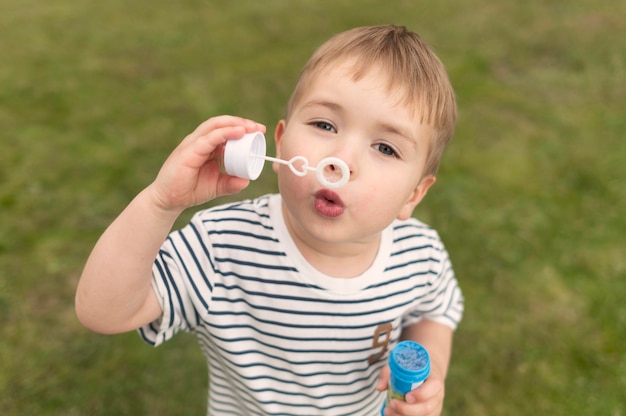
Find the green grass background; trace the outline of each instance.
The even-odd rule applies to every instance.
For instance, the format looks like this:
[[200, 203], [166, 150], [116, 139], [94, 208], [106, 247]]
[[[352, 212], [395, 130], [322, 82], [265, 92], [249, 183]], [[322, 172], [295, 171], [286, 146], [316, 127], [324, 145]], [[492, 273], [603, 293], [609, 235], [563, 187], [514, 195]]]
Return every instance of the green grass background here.
[[[73, 310], [73, 296], [80, 270], [97, 237], [137, 192], [150, 182], [173, 147], [202, 120], [224, 112], [253, 118], [274, 128], [300, 69], [314, 48], [334, 33], [358, 25], [388, 23], [405, 24], [425, 37], [446, 64], [457, 93], [460, 113], [457, 133], [443, 160], [438, 182], [415, 214], [439, 229], [450, 251], [466, 297], [466, 315], [457, 333], [445, 407], [446, 415], [626, 415], [626, 186], [626, 3], [622, 0], [435, 1], [347, 0], [134, 1], [0, 0], [0, 415], [194, 415], [204, 414], [207, 377], [204, 361], [193, 337], [184, 334], [156, 350], [144, 345], [135, 333], [106, 337], [88, 332], [77, 323]], [[269, 170], [237, 199], [275, 190], [274, 174]]]

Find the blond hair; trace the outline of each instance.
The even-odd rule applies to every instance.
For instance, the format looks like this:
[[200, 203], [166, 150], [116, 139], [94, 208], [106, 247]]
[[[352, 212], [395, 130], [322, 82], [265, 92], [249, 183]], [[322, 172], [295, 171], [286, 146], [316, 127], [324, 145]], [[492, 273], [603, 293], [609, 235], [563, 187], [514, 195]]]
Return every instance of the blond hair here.
[[287, 121], [314, 78], [334, 66], [349, 61], [354, 62], [353, 80], [357, 81], [363, 77], [373, 68], [382, 68], [388, 77], [387, 90], [400, 93], [400, 104], [405, 105], [419, 118], [419, 122], [430, 126], [434, 132], [429, 148], [426, 164], [425, 174], [436, 174], [445, 146], [451, 139], [455, 128], [457, 113], [454, 92], [444, 66], [428, 45], [423, 42], [417, 34], [408, 30], [404, 26], [387, 25], [360, 27], [337, 34], [319, 47], [304, 67], [287, 105], [285, 116]]

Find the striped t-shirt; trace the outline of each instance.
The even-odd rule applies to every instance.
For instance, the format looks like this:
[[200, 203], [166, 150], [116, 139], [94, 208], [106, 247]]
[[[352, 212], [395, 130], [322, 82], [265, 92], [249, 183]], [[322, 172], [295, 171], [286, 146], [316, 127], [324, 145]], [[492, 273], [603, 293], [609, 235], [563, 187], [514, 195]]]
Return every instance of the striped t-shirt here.
[[446, 252], [436, 232], [417, 220], [396, 221], [383, 231], [378, 254], [370, 268], [356, 278], [334, 278], [318, 272], [300, 254], [288, 232], [281, 213], [280, 195], [267, 195], [254, 200], [220, 206], [197, 213], [186, 227], [171, 234], [163, 245], [153, 266], [153, 286], [164, 312], [161, 319], [140, 329], [141, 336], [151, 345], [158, 345], [181, 330], [195, 332], [209, 363], [209, 415], [378, 415], [384, 396], [375, 389], [380, 372], [403, 327], [425, 318], [456, 328], [463, 311], [463, 299]]

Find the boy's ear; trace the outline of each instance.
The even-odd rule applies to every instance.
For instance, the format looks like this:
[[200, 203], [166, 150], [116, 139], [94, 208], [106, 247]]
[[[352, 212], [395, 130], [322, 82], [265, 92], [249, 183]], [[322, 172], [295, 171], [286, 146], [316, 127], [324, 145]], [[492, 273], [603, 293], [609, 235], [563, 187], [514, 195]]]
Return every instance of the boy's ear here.
[[[282, 138], [286, 127], [286, 123], [284, 119], [281, 119], [278, 123], [275, 130], [274, 137], [275, 143], [276, 153], [275, 157], [280, 159], [281, 151]], [[278, 164], [273, 161], [272, 168], [274, 172], [278, 172]]]
[[419, 204], [426, 194], [428, 190], [436, 181], [436, 177], [432, 175], [427, 175], [421, 179], [419, 183], [411, 193], [409, 197], [405, 203], [402, 207], [397, 217], [400, 220], [405, 220], [409, 218], [412, 214], [415, 207]]

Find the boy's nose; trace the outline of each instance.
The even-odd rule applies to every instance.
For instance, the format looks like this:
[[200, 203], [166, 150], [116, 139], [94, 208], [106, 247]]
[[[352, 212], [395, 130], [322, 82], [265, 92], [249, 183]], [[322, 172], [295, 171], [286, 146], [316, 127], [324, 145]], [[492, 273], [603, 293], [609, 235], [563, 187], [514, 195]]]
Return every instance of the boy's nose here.
[[[358, 164], [357, 162], [359, 158], [358, 153], [358, 146], [350, 144], [345, 145], [335, 149], [335, 152], [331, 156], [341, 159], [348, 167], [351, 180], [355, 176], [358, 171]], [[334, 169], [334, 172], [330, 171], [327, 173], [337, 175], [341, 175], [341, 168], [338, 166], [330, 165], [325, 169], [330, 170]]]

